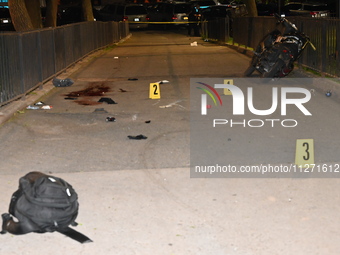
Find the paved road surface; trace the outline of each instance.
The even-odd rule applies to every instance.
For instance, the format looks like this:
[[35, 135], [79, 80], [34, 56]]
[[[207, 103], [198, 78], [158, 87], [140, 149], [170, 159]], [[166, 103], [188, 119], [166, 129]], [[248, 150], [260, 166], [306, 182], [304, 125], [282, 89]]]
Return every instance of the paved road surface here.
[[[190, 78], [212, 77], [220, 79], [227, 77], [241, 77], [249, 62], [249, 58], [231, 49], [186, 36], [184, 31], [144, 31], [133, 33], [131, 38], [115, 47], [95, 53], [59, 77], [74, 79], [75, 84], [66, 88], [55, 88], [49, 83], [44, 86], [45, 95], [39, 99], [33, 94], [23, 104], [34, 98], [54, 107], [50, 110], [25, 110], [18, 113], [0, 128], [1, 158], [1, 211], [6, 212], [10, 197], [17, 187], [18, 178], [30, 171], [41, 171], [59, 176], [70, 182], [79, 194], [80, 210], [77, 229], [93, 239], [94, 243], [81, 245], [56, 233], [17, 236], [7, 235], [1, 236], [0, 254], [125, 254], [148, 255], [152, 254], [255, 255], [292, 254], [296, 255], [337, 254], [340, 249], [338, 240], [340, 225], [338, 218], [339, 206], [339, 179], [286, 178], [272, 179], [226, 179], [190, 179]], [[316, 140], [317, 162], [338, 163], [339, 159], [338, 135], [339, 103], [336, 92], [330, 99], [324, 96], [325, 90], [331, 88], [335, 91], [334, 84], [327, 87], [316, 86], [312, 88], [315, 99], [308, 106], [316, 117], [303, 119], [302, 127], [291, 134], [285, 132], [270, 134], [267, 129], [261, 130], [244, 129], [231, 135], [233, 158], [240, 164], [253, 164], [257, 158], [266, 163], [289, 163], [294, 161], [294, 141], [303, 134]], [[76, 100], [65, 99], [73, 92], [79, 92], [89, 87], [100, 88], [108, 87], [109, 91], [99, 96], [84, 96]], [[170, 82], [161, 85], [161, 99], [149, 99], [149, 83], [166, 80]], [[146, 140], [129, 140], [127, 136], [141, 134], [148, 136]], [[117, 104], [97, 103], [101, 97], [112, 98]], [[273, 142], [281, 144], [268, 154], [268, 146]], [[252, 157], [243, 157], [241, 152], [252, 148]], [[264, 87], [259, 93], [265, 101], [269, 91]], [[117, 122], [107, 122], [106, 117], [115, 117]], [[189, 44], [195, 41], [199, 43], [197, 47]], [[294, 76], [301, 77], [301, 73], [295, 72]], [[249, 146], [249, 139], [254, 145]]]

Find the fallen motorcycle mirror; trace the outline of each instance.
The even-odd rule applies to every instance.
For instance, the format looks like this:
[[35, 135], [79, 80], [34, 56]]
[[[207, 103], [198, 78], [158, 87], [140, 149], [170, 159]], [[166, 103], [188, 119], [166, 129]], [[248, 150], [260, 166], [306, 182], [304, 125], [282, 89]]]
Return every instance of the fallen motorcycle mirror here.
[[[88, 237], [77, 231], [69, 227], [69, 225], [74, 226], [78, 225], [75, 221], [78, 214], [79, 205], [78, 202], [78, 195], [70, 184], [60, 178], [39, 172], [30, 172], [19, 179], [19, 188], [12, 195], [9, 207], [9, 213], [2, 214], [2, 229], [1, 234], [10, 233], [16, 235], [20, 235], [33, 232], [38, 233], [54, 232], [55, 231], [63, 234], [81, 243], [93, 242]], [[17, 220], [13, 220], [14, 216]]]
[[283, 35], [277, 28], [265, 36], [263, 40], [259, 43], [254, 52], [254, 54], [249, 66], [244, 73], [245, 77], [250, 77], [253, 73], [255, 71], [259, 72], [262, 78], [274, 78], [278, 77], [281, 78], [287, 76], [294, 68], [294, 63], [301, 55], [307, 44], [310, 44], [313, 49], [316, 50], [315, 46], [313, 45], [308, 36], [303, 33], [292, 23], [286, 19], [276, 14], [275, 16], [284, 27]]

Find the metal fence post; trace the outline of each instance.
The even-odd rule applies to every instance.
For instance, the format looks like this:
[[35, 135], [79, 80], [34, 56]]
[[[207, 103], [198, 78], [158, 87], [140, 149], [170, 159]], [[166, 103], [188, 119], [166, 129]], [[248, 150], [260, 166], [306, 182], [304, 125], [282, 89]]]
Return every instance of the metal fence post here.
[[336, 49], [335, 53], [336, 65], [336, 73], [334, 73], [338, 76], [340, 76], [340, 57], [339, 53], [340, 47], [340, 24], [339, 19], [336, 24]]
[[[19, 55], [20, 77], [20, 94], [23, 94], [25, 90], [24, 88], [25, 88], [24, 71], [23, 56], [22, 33], [18, 33], [18, 47]], [[22, 98], [22, 100], [25, 100], [25, 93]]]

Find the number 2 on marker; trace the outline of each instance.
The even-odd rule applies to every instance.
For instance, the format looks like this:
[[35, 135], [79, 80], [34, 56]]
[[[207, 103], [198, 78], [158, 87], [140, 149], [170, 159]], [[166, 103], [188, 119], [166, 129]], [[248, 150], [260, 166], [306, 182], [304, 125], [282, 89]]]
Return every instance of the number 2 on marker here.
[[155, 83], [153, 86], [154, 90], [154, 95], [158, 95], [158, 87]]
[[150, 83], [149, 94], [149, 98], [154, 99], [160, 99], [160, 84], [158, 83]]

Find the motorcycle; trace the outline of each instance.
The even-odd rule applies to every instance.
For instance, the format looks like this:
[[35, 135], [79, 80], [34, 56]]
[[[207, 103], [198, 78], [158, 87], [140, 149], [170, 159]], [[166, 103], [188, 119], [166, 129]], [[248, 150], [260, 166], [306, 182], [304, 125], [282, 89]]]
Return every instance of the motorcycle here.
[[250, 77], [255, 70], [259, 72], [262, 78], [286, 77], [294, 68], [294, 63], [301, 55], [306, 46], [310, 44], [315, 51], [316, 49], [314, 45], [313, 45], [308, 36], [303, 33], [292, 23], [285, 18], [281, 17], [277, 14], [274, 15], [284, 27], [284, 32], [283, 34], [277, 29], [268, 34], [259, 44], [254, 52], [254, 55], [249, 66], [243, 75]]

